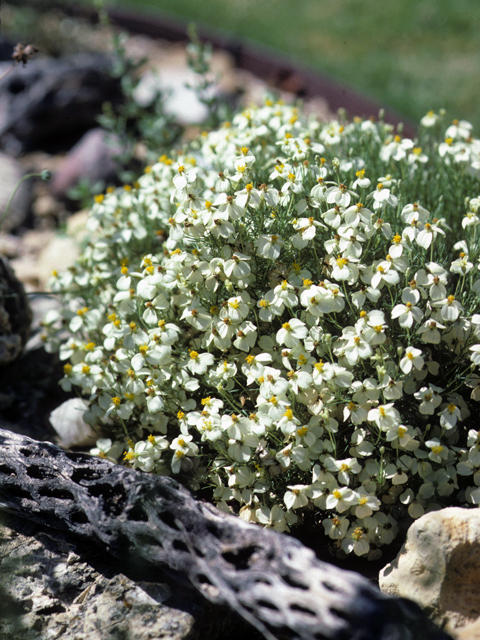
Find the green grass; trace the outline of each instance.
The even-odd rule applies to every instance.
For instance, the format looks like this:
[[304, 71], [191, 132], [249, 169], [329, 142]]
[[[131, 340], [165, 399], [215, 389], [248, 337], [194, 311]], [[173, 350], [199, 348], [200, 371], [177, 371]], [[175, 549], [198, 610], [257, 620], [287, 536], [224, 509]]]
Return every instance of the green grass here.
[[478, 87], [480, 83], [480, 57], [479, 53], [480, 1], [472, 0], [362, 0], [226, 0], [116, 0], [116, 6], [152, 12], [163, 12], [184, 21], [194, 21], [244, 37], [275, 49], [315, 69], [322, 71], [417, 121], [429, 109], [446, 108], [449, 117], [469, 119], [480, 132], [480, 111], [478, 107]]
[[[449, 118], [467, 119], [474, 124], [476, 135], [480, 135], [480, 110], [478, 106], [478, 89], [480, 82], [480, 0], [302, 0], [104, 0], [107, 5], [175, 18], [184, 22], [196, 22], [265, 45], [310, 67], [321, 71], [409, 117], [418, 121], [428, 110], [446, 108]], [[28, 23], [28, 15], [39, 11], [51, 4], [51, 0], [8, 0], [10, 4], [21, 7]], [[62, 0], [66, 3], [82, 2], [91, 6], [96, 0]]]

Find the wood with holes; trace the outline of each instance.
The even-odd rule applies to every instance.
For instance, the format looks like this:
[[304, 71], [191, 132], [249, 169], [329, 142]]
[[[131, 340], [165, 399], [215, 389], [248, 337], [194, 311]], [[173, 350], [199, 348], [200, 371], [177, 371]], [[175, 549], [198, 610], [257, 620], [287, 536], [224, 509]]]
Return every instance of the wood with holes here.
[[236, 517], [223, 514], [212, 506], [195, 500], [187, 490], [171, 478], [148, 475], [86, 455], [66, 452], [50, 443], [40, 442], [0, 429], [0, 508], [47, 526], [68, 531], [98, 544], [117, 557], [131, 559], [132, 555], [170, 572], [173, 578], [190, 584], [212, 602], [228, 605], [261, 632], [266, 639], [331, 640], [448, 640], [449, 636], [435, 627], [415, 604], [383, 594], [361, 575], [342, 570], [316, 559], [314, 553], [293, 538], [246, 523]]

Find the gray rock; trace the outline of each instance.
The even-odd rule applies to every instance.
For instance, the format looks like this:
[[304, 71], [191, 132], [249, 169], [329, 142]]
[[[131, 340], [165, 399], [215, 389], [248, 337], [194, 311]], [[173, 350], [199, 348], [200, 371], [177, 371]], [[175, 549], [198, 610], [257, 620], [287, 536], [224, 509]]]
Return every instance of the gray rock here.
[[173, 640], [198, 637], [194, 632], [195, 615], [203, 610], [194, 600], [182, 608], [167, 606], [166, 602], [171, 596], [170, 588], [161, 582], [135, 581], [109, 567], [109, 562], [90, 555], [95, 567], [76, 553], [74, 545], [60, 535], [43, 532], [23, 520], [1, 514], [0, 527], [0, 637], [4, 640], [57, 640], [112, 640], [116, 639]]
[[[5, 153], [0, 152], [0, 220], [3, 218], [4, 212], [8, 202], [15, 190], [18, 183], [25, 173], [22, 166], [17, 160]], [[31, 191], [29, 183], [26, 179], [19, 187], [13, 198], [6, 216], [0, 226], [0, 229], [3, 233], [11, 231], [21, 226], [25, 220], [29, 212], [31, 201]]]
[[114, 158], [120, 154], [121, 150], [119, 143], [100, 128], [95, 128], [85, 134], [66, 156], [55, 173], [49, 186], [50, 192], [56, 196], [66, 196], [68, 190], [83, 179], [87, 180], [92, 184], [102, 180], [106, 182], [113, 180], [118, 172], [119, 166]]
[[23, 286], [17, 279], [7, 262], [0, 258], [0, 368], [12, 363], [21, 353], [29, 335], [32, 315]]
[[73, 140], [78, 140], [79, 135], [96, 125], [96, 118], [102, 111], [102, 104], [106, 101], [114, 102], [121, 98], [119, 79], [111, 77], [109, 73], [111, 66], [109, 58], [100, 54], [80, 53], [60, 59], [34, 59], [25, 67], [18, 67], [8, 75], [0, 85], [0, 144], [12, 153], [20, 153], [39, 148], [57, 147], [61, 145], [68, 148]]
[[480, 591], [478, 587], [480, 580], [480, 510], [452, 507], [429, 513], [415, 521], [408, 531], [407, 539], [396, 559], [381, 571], [379, 582], [381, 590], [395, 596], [407, 597], [419, 604], [438, 625], [450, 631], [474, 622], [480, 615]]

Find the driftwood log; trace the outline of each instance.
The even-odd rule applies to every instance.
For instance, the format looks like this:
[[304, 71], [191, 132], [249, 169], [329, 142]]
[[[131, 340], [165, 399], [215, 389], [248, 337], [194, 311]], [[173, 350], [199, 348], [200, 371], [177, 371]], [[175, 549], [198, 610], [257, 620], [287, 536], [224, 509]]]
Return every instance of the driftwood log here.
[[434, 626], [415, 603], [382, 594], [374, 585], [360, 575], [342, 570], [316, 559], [314, 553], [293, 538], [244, 523], [240, 519], [222, 514], [212, 506], [195, 500], [187, 490], [171, 478], [153, 476], [85, 455], [67, 452], [49, 443], [41, 442], [0, 429], [0, 509], [23, 516], [44, 526], [68, 531], [96, 543], [115, 556], [130, 561], [134, 558], [168, 571], [175, 580], [187, 581], [210, 601], [229, 606], [260, 631], [266, 639], [328, 640], [447, 640], [449, 636]]

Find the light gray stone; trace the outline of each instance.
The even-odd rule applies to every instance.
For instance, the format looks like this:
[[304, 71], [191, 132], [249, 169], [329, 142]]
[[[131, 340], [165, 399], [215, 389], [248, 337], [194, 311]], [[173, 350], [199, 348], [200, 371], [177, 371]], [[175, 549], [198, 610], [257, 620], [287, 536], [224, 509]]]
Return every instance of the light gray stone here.
[[83, 419], [84, 412], [88, 409], [88, 405], [85, 399], [81, 398], [70, 398], [64, 402], [53, 411], [51, 413], [49, 419], [51, 424], [60, 438], [59, 445], [65, 448], [91, 446], [96, 442], [98, 435]]
[[474, 622], [480, 615], [480, 510], [453, 507], [429, 513], [418, 519], [409, 529], [405, 543], [396, 559], [380, 572], [379, 584], [382, 591], [396, 596], [407, 597], [421, 606], [434, 622], [450, 631]]
[[159, 582], [135, 581], [109, 568], [108, 557], [96, 568], [76, 554], [74, 546], [60, 534], [41, 532], [31, 524], [0, 514], [0, 527], [0, 637], [4, 640], [118, 640], [132, 639], [153, 640], [180, 640], [197, 636], [192, 630], [196, 619], [189, 611], [165, 605], [171, 594], [170, 586]]

